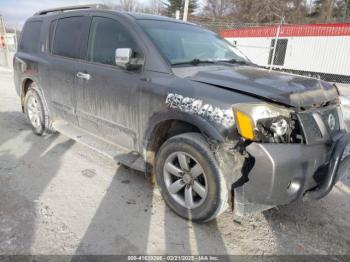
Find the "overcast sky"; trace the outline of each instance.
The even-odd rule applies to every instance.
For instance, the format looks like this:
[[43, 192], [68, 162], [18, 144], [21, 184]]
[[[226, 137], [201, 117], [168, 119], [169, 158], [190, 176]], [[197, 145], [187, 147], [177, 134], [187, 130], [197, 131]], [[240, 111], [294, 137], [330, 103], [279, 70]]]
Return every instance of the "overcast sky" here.
[[[104, 1], [102, 0], [45, 0], [0, 0], [0, 13], [5, 19], [6, 26], [20, 28], [28, 17], [32, 16], [36, 12], [39, 10], [57, 7], [64, 6], [74, 5], [78, 5], [90, 3], [101, 3]], [[149, 1], [147, 0], [139, 0], [144, 3]], [[113, 0], [109, 0], [108, 2], [113, 2]], [[115, 0], [116, 3], [119, 0]]]

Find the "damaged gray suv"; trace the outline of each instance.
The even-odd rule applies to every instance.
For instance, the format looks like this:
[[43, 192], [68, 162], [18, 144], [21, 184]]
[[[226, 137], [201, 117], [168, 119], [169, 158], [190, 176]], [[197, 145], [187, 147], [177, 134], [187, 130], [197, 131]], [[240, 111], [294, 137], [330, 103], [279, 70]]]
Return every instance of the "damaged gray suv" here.
[[278, 205], [287, 204], [297, 199], [319, 199], [327, 195], [338, 180], [347, 161], [342, 161], [344, 150], [349, 141], [339, 103], [339, 94], [336, 86], [320, 80], [260, 68], [252, 63], [238, 50], [216, 34], [193, 24], [159, 16], [125, 13], [108, 10], [102, 6], [78, 6], [41, 11], [26, 21], [22, 34], [19, 47], [14, 59], [14, 81], [25, 113], [35, 133], [39, 135], [54, 131], [58, 131], [114, 159], [120, 163], [143, 172], [155, 181], [165, 201], [171, 209], [184, 218], [196, 221], [208, 221], [216, 217], [231, 205], [237, 215], [253, 214]]

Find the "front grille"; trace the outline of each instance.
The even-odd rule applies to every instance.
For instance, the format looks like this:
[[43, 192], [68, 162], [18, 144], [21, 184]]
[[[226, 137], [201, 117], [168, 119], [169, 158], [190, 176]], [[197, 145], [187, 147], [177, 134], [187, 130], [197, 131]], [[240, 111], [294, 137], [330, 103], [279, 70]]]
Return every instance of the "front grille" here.
[[[315, 143], [326, 139], [331, 137], [340, 131], [340, 123], [339, 119], [338, 110], [335, 106], [331, 108], [317, 109], [298, 113], [299, 120], [301, 123], [305, 138], [307, 144]], [[322, 129], [315, 118], [320, 118], [327, 130]], [[321, 117], [317, 117], [318, 114]]]
[[[334, 108], [330, 110], [326, 110], [320, 113], [324, 122], [327, 127], [329, 132], [333, 135], [340, 131], [340, 126], [339, 117], [338, 113], [337, 108]], [[333, 121], [329, 119], [332, 119], [333, 116]], [[334, 120], [334, 124], [332, 123]], [[331, 125], [333, 126], [330, 126]]]
[[312, 143], [317, 141], [322, 140], [322, 134], [312, 114], [313, 113], [304, 112], [306, 113], [300, 113], [299, 116], [304, 133], [305, 137], [307, 143]]

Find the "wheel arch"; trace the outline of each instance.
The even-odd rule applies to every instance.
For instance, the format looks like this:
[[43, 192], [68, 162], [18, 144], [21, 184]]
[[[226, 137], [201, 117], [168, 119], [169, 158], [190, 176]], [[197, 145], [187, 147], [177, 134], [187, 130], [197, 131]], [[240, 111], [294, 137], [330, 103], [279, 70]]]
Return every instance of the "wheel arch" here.
[[24, 105], [25, 97], [29, 88], [29, 87], [33, 82], [34, 84], [34, 80], [31, 78], [25, 78], [22, 82], [21, 86], [20, 93], [21, 102], [22, 112], [24, 112]]
[[49, 113], [49, 110], [47, 102], [43, 91], [38, 82], [35, 78], [28, 77], [23, 79], [21, 87], [21, 94], [20, 92], [21, 100], [21, 104], [23, 112], [24, 112], [24, 105], [25, 97], [31, 84], [35, 83], [36, 84], [35, 88], [33, 88], [38, 94], [40, 97], [43, 103], [47, 114]]
[[171, 137], [184, 133], [190, 132], [194, 132], [202, 134], [207, 140], [212, 140], [220, 142], [224, 142], [224, 138], [216, 128], [207, 121], [197, 116], [180, 113], [170, 114], [165, 113], [160, 116], [157, 116], [157, 120], [151, 120], [150, 122], [152, 123], [149, 127], [144, 138], [143, 143], [144, 156], [146, 161], [146, 173], [149, 177], [153, 179], [155, 158], [158, 151], [161, 146], [165, 141]]

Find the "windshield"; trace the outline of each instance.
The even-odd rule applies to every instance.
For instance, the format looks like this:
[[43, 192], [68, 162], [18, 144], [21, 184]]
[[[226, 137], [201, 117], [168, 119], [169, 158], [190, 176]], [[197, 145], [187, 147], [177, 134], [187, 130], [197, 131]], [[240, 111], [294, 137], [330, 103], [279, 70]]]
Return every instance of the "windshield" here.
[[245, 63], [250, 61], [238, 50], [223, 39], [214, 33], [199, 27], [188, 24], [184, 24], [175, 22], [170, 22], [150, 20], [139, 20], [139, 23], [144, 30], [149, 36], [165, 57], [169, 60], [172, 65], [189, 63], [196, 64], [201, 62], [205, 63], [217, 62], [221, 61]]

